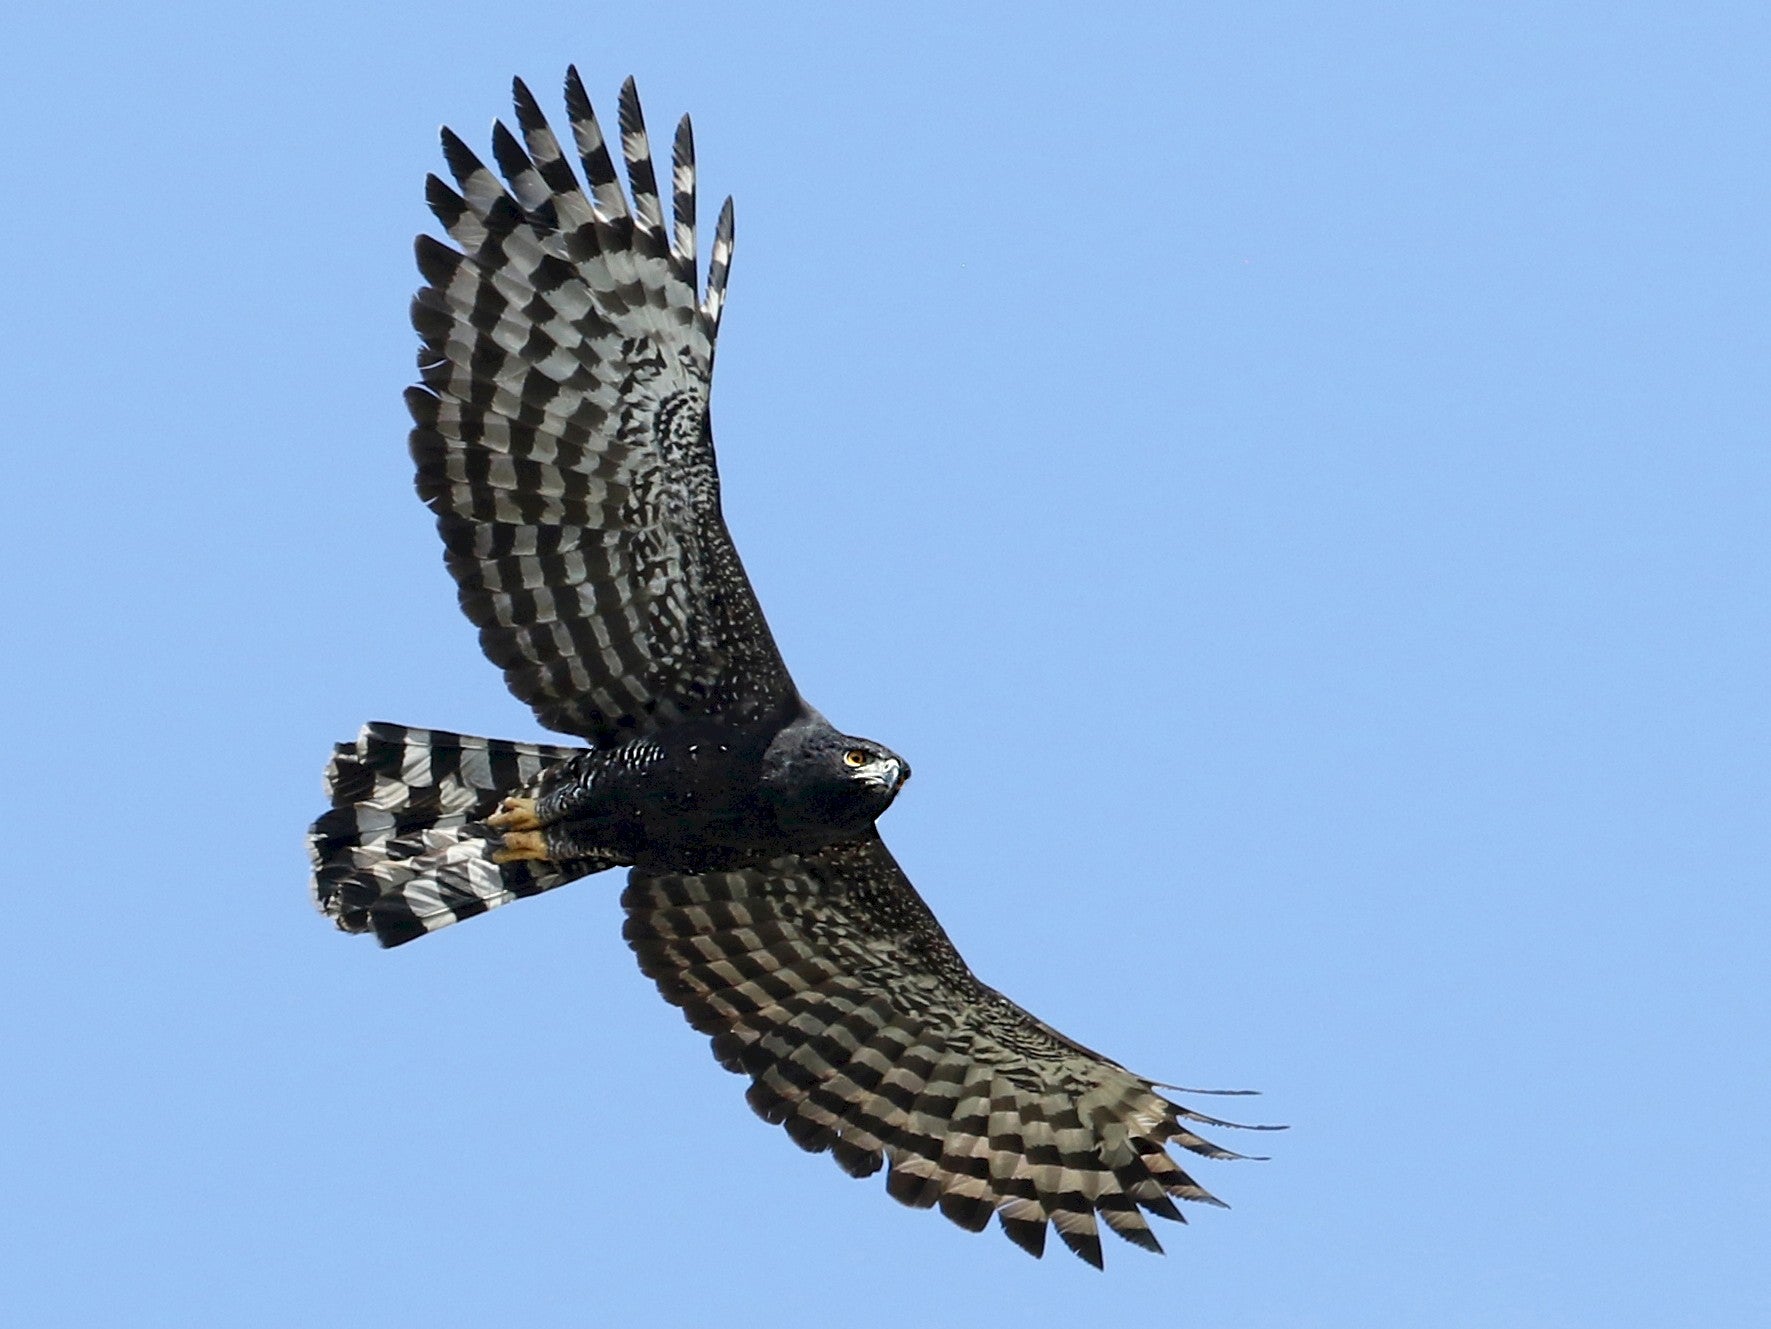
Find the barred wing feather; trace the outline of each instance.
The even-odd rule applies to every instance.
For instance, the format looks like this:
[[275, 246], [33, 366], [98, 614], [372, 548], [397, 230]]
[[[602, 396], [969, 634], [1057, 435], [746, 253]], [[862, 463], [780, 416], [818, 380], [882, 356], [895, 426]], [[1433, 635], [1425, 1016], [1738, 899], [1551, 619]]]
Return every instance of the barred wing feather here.
[[829, 1151], [851, 1176], [868, 1176], [889, 1163], [888, 1193], [914, 1207], [937, 1207], [961, 1227], [981, 1231], [994, 1214], [1012, 1241], [1041, 1255], [1050, 1223], [1068, 1247], [1095, 1266], [1103, 1263], [1097, 1221], [1146, 1250], [1161, 1250], [1143, 1214], [1182, 1220], [1174, 1199], [1219, 1203], [1174, 1161], [1169, 1144], [1214, 1159], [1240, 1157], [1202, 1139], [1183, 1122], [1229, 1125], [1171, 1103], [1154, 1084], [1063, 1036], [975, 978], [876, 833], [865, 838], [742, 870], [696, 875], [633, 874], [623, 897], [626, 935], [643, 970], [698, 1030], [712, 1036], [715, 1055], [725, 1068], [751, 1076], [750, 1105], [809, 1151]]
[[427, 199], [455, 247], [420, 236], [416, 256], [427, 283], [412, 302], [423, 385], [407, 391], [419, 493], [435, 513], [464, 609], [513, 692], [550, 728], [600, 742], [703, 715], [746, 720], [784, 713], [796, 695], [724, 524], [708, 415], [708, 394], [733, 238], [730, 200], [719, 216], [705, 294], [698, 292], [694, 153], [687, 117], [676, 130], [672, 158], [673, 223], [667, 231], [644, 123], [631, 79], [620, 98], [620, 140], [632, 196], [629, 202], [582, 84], [573, 70], [567, 80], [567, 111], [588, 189], [578, 179], [527, 87], [514, 85], [518, 134], [496, 124], [492, 144], [502, 180], [447, 129], [442, 138], [455, 188], [431, 177]]

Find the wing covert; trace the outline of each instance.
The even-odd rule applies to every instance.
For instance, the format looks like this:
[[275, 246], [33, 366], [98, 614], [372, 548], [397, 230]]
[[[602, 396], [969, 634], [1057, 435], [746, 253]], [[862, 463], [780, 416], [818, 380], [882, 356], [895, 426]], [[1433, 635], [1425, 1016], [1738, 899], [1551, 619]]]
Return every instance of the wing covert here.
[[1143, 1213], [1182, 1221], [1175, 1199], [1219, 1203], [1166, 1152], [1170, 1143], [1213, 1159], [1241, 1157], [1200, 1138], [1184, 1122], [1231, 1126], [1168, 1101], [1152, 1083], [1067, 1038], [975, 978], [876, 834], [739, 871], [694, 875], [633, 873], [623, 897], [626, 936], [644, 971], [712, 1044], [723, 1067], [750, 1075], [749, 1104], [810, 1152], [830, 1151], [847, 1173], [866, 1177], [889, 1163], [888, 1192], [909, 1206], [935, 1207], [964, 1228], [981, 1231], [994, 1213], [1008, 1237], [1035, 1255], [1042, 1254], [1049, 1221], [1067, 1246], [1095, 1266], [1103, 1263], [1096, 1219], [1146, 1250], [1161, 1250]]
[[708, 415], [708, 396], [732, 238], [730, 200], [719, 215], [705, 295], [697, 290], [694, 147], [686, 116], [674, 136], [671, 182], [674, 218], [668, 229], [633, 80], [623, 86], [618, 124], [632, 195], [631, 206], [576, 70], [568, 73], [566, 103], [586, 185], [582, 185], [527, 87], [515, 82], [517, 133], [496, 124], [491, 139], [501, 179], [446, 129], [442, 146], [456, 186], [429, 178], [426, 198], [455, 247], [421, 235], [416, 258], [427, 283], [412, 302], [422, 383], [407, 392], [419, 494], [434, 511], [464, 609], [513, 692], [549, 727], [599, 742], [695, 716], [758, 717], [791, 704], [794, 690], [724, 524]]

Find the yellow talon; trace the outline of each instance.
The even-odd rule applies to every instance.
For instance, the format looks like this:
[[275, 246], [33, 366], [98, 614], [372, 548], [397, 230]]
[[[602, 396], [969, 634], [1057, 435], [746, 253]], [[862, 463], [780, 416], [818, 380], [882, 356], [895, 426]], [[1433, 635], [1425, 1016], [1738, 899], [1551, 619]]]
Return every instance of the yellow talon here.
[[487, 819], [487, 825], [494, 830], [524, 832], [538, 830], [542, 824], [536, 814], [535, 800], [531, 798], [511, 797], [501, 803], [499, 811]]
[[549, 857], [544, 837], [539, 831], [517, 831], [505, 834], [502, 838], [502, 847], [492, 854], [492, 861], [499, 864], [521, 861], [547, 861]]

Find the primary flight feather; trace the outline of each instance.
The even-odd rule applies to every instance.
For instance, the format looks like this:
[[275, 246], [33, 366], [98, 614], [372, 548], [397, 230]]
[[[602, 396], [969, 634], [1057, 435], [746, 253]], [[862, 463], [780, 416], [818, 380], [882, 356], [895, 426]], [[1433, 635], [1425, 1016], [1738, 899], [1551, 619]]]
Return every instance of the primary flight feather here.
[[1161, 1250], [1143, 1215], [1181, 1219], [1175, 1199], [1214, 1202], [1167, 1150], [1233, 1158], [1186, 1124], [1228, 1125], [1169, 1102], [1154, 1084], [1060, 1034], [975, 978], [879, 837], [874, 824], [909, 779], [909, 764], [882, 744], [841, 733], [801, 698], [780, 656], [724, 523], [708, 415], [709, 386], [734, 237], [730, 199], [718, 214], [704, 290], [698, 282], [694, 145], [686, 116], [673, 136], [668, 222], [634, 83], [621, 89], [618, 127], [627, 188], [575, 69], [567, 74], [566, 101], [578, 172], [522, 81], [515, 82], [516, 129], [493, 127], [494, 173], [446, 129], [443, 151], [455, 185], [429, 178], [426, 197], [452, 245], [421, 235], [416, 256], [426, 283], [412, 302], [421, 384], [407, 391], [418, 492], [436, 515], [447, 564], [486, 653], [542, 724], [590, 746], [526, 744], [376, 723], [336, 750], [326, 776], [332, 807], [311, 828], [315, 900], [340, 927], [395, 946], [490, 908], [613, 866], [629, 866], [624, 933], [645, 972], [711, 1041], [721, 1065], [749, 1076], [752, 1108], [857, 1177], [888, 1167], [887, 1191], [978, 1231], [994, 1216], [1011, 1240], [1039, 1255], [1049, 1227], [1084, 1260], [1101, 1265], [1100, 1223], [1143, 1248]]

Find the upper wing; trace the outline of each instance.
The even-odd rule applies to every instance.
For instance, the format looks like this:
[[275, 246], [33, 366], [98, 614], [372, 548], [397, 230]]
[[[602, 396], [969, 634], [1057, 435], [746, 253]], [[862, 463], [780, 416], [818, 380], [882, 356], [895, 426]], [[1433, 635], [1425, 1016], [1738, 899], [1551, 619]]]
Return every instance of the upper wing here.
[[764, 1119], [781, 1124], [804, 1149], [830, 1152], [850, 1175], [867, 1176], [889, 1161], [888, 1193], [912, 1207], [934, 1206], [968, 1230], [982, 1230], [994, 1212], [1010, 1239], [1039, 1256], [1050, 1219], [1067, 1246], [1097, 1267], [1103, 1262], [1095, 1217], [1140, 1247], [1161, 1249], [1139, 1210], [1181, 1220], [1172, 1197], [1216, 1203], [1165, 1151], [1170, 1142], [1211, 1158], [1240, 1157], [1199, 1138], [1182, 1121], [1229, 1125], [1172, 1104], [1148, 1081], [1065, 1037], [975, 978], [876, 834], [863, 839], [741, 870], [690, 876], [634, 873], [623, 896], [626, 935], [644, 971], [712, 1042], [721, 1065], [754, 1078], [747, 1100]]
[[545, 726], [598, 742], [690, 716], [754, 717], [788, 705], [796, 695], [724, 524], [708, 416], [709, 387], [732, 244], [731, 200], [720, 213], [704, 297], [698, 294], [693, 146], [687, 117], [678, 125], [673, 152], [673, 225], [668, 236], [639, 102], [630, 78], [620, 100], [621, 142], [632, 192], [630, 207], [577, 73], [565, 85], [571, 126], [589, 189], [584, 191], [528, 89], [517, 80], [514, 101], [522, 140], [497, 123], [492, 141], [503, 184], [446, 128], [442, 146], [460, 193], [431, 176], [427, 200], [459, 250], [420, 235], [416, 255], [427, 284], [413, 299], [423, 385], [407, 391], [419, 493], [436, 514], [464, 611], [480, 627], [482, 647]]

